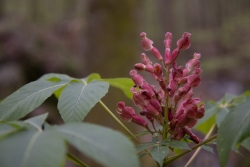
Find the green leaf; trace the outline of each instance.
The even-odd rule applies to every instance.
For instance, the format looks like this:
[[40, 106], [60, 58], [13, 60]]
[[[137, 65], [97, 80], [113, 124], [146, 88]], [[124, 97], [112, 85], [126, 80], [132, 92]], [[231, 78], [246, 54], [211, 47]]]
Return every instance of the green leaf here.
[[168, 147], [167, 146], [163, 146], [159, 145], [158, 146], [154, 146], [151, 151], [151, 154], [153, 158], [160, 166], [161, 167], [162, 167], [163, 163], [164, 158], [165, 159], [169, 152], [170, 151]]
[[33, 117], [24, 121], [25, 122], [29, 123], [30, 124], [36, 128], [41, 131], [41, 128], [44, 123], [46, 118], [47, 118], [48, 114], [49, 113], [44, 113], [46, 114], [38, 115], [40, 116]]
[[65, 162], [64, 158], [66, 153], [66, 147], [64, 142], [57, 133], [53, 131], [49, 131], [45, 132], [37, 131], [34, 129], [30, 129], [28, 130], [24, 130], [14, 134], [0, 141], [0, 147], [1, 149], [0, 154], [0, 158], [1, 166], [6, 167], [60, 167]]
[[0, 120], [7, 120], [5, 121], [17, 120], [23, 117], [32, 111], [43, 103], [48, 97], [52, 95], [54, 91], [60, 88], [65, 85], [66, 85], [65, 81], [53, 82], [39, 80], [30, 83], [24, 86], [9, 96], [0, 103]]
[[107, 82], [112, 86], [117, 88], [123, 91], [126, 96], [131, 99], [132, 99], [132, 95], [133, 96], [130, 90], [134, 85], [133, 81], [131, 80], [133, 79], [127, 78], [115, 78], [111, 79], [100, 79], [103, 81]]
[[137, 145], [136, 146], [136, 150], [138, 154], [140, 152], [155, 144], [154, 142], [146, 142], [148, 143], [144, 143]]
[[15, 127], [11, 125], [4, 122], [0, 122], [0, 140], [2, 140], [2, 139], [7, 137], [15, 133], [24, 129], [23, 127]]
[[242, 146], [248, 150], [249, 152], [250, 150], [250, 138], [248, 138], [244, 140], [241, 144], [241, 146]]
[[216, 122], [218, 127], [220, 127], [221, 122], [223, 121], [227, 114], [231, 111], [233, 107], [227, 106], [221, 106], [219, 109], [217, 114], [216, 115]]
[[133, 81], [131, 80], [133, 79], [127, 78], [118, 78], [102, 79], [101, 76], [97, 73], [93, 73], [91, 74], [87, 77], [82, 80], [84, 80], [88, 83], [94, 80], [98, 80], [108, 82], [110, 85], [123, 91], [126, 96], [131, 99], [132, 99], [132, 95], [133, 96], [130, 90], [134, 85]]
[[215, 154], [212, 147], [211, 147], [207, 145], [202, 145], [201, 148], [211, 153]]
[[164, 140], [162, 143], [163, 145], [168, 146], [175, 148], [182, 149], [190, 150], [190, 149], [186, 142], [174, 140]]
[[90, 74], [87, 78], [83, 79], [86, 81], [87, 79], [87, 83], [89, 83], [94, 80], [100, 80], [101, 78], [100, 74], [96, 73], [94, 73]]
[[247, 138], [250, 137], [250, 130], [249, 132], [250, 124], [250, 98], [247, 98], [246, 101], [236, 107], [230, 112], [227, 115], [224, 120], [221, 124], [218, 131], [218, 137], [217, 142], [218, 152], [220, 160], [220, 164], [222, 167], [226, 166], [226, 165], [229, 155], [231, 148], [237, 144], [240, 143]]
[[48, 80], [52, 82], [65, 81], [71, 81], [73, 78], [74, 80], [74, 78], [67, 76], [69, 75], [54, 73], [48, 73], [50, 74], [46, 74], [39, 78], [38, 80], [48, 81]]
[[226, 93], [224, 97], [221, 98], [218, 102], [218, 104], [228, 104], [236, 97], [238, 96], [235, 95]]
[[138, 158], [136, 154], [136, 151], [133, 145], [125, 136], [120, 133], [110, 129], [103, 127], [91, 124], [85, 123], [71, 123], [58, 127], [56, 127], [58, 131], [60, 131], [62, 135], [64, 135], [67, 140], [80, 151], [89, 157], [93, 159], [101, 164], [105, 166], [112, 167], [140, 167], [139, 163]]
[[151, 133], [148, 131], [143, 131], [135, 135], [137, 137], [143, 136]]
[[85, 117], [91, 109], [107, 92], [109, 87], [108, 83], [100, 81], [93, 81], [89, 83], [83, 82], [84, 83], [78, 82], [72, 82], [63, 90], [59, 99], [58, 106], [59, 111], [63, 120], [66, 122], [81, 122]]

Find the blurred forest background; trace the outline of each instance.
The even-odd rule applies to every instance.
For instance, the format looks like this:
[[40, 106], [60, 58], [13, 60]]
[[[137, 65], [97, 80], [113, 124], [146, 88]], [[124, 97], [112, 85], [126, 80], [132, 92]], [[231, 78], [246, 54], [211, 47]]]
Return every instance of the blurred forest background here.
[[[139, 33], [143, 31], [147, 33], [148, 37], [154, 41], [155, 45], [163, 54], [164, 50], [164, 35], [168, 31], [173, 33], [173, 49], [176, 42], [185, 31], [190, 32], [192, 44], [190, 49], [181, 53], [178, 59], [183, 66], [186, 61], [192, 58], [194, 52], [202, 53], [201, 64], [203, 70], [202, 83], [195, 93], [204, 100], [212, 99], [217, 101], [226, 93], [240, 94], [245, 91], [250, 89], [249, 65], [250, 61], [250, 0], [227, 1], [223, 0], [212, 1], [200, 0], [190, 0], [186, 1], [180, 0], [115, 0], [0, 0], [0, 99], [4, 98], [25, 84], [37, 79], [46, 73], [64, 73], [74, 77], [82, 78], [94, 72], [100, 73], [103, 78], [129, 77], [129, 72], [135, 63], [140, 62], [140, 54], [144, 52], [140, 45]], [[98, 104], [87, 117], [86, 121], [107, 126], [119, 130], [118, 124], [111, 119]], [[53, 124], [63, 123], [56, 108], [57, 100], [53, 96], [49, 100], [30, 115], [50, 112], [49, 122]], [[218, 167], [218, 160], [215, 155], [202, 151], [191, 166]], [[111, 110], [115, 112], [117, 102], [126, 98], [121, 91], [111, 88], [110, 91], [103, 100]], [[249, 166], [249, 159], [233, 153], [228, 167], [239, 166]], [[174, 163], [170, 166], [183, 166], [192, 154], [188, 154]], [[145, 156], [143, 160], [143, 167], [155, 167], [155, 163]], [[87, 161], [90, 166], [100, 166], [78, 153], [78, 157]], [[132, 130], [137, 131], [131, 124], [125, 122]], [[67, 166], [75, 166], [68, 161]], [[148, 53], [152, 61], [155, 59]], [[133, 106], [132, 102], [128, 100], [126, 101]], [[71, 151], [78, 151], [71, 147]]]

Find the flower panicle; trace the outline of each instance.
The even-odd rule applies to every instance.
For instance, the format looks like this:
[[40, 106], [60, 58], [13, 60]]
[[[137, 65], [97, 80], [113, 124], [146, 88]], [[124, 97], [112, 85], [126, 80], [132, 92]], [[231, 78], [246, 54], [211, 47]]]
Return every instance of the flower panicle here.
[[[199, 86], [201, 82], [201, 76], [202, 70], [200, 66], [200, 62], [201, 54], [197, 53], [194, 53], [193, 58], [188, 61], [184, 66], [186, 67], [178, 66], [176, 61], [180, 52], [187, 49], [191, 46], [190, 33], [185, 32], [180, 39], [176, 42], [177, 47], [171, 51], [172, 41], [172, 33], [168, 32], [165, 35], [164, 43], [165, 47], [165, 61], [157, 48], [153, 46], [153, 41], [147, 37], [145, 32], [141, 32], [140, 36], [142, 40], [141, 43], [142, 48], [146, 51], [150, 51], [152, 54], [160, 63], [153, 64], [151, 60], [143, 52], [141, 55], [142, 62], [134, 64], [135, 70], [130, 71], [129, 73], [134, 83], [134, 87], [130, 88], [133, 95], [133, 100], [135, 105], [141, 108], [140, 115], [137, 115], [132, 107], [125, 106], [125, 102], [119, 102], [117, 111], [124, 120], [133, 122], [147, 129], [151, 132], [156, 132], [162, 135], [166, 133], [172, 137], [172, 139], [178, 140], [182, 139], [185, 135], [188, 135], [190, 139], [196, 143], [200, 143], [200, 139], [189, 129], [194, 127], [198, 120], [204, 116], [205, 110], [205, 105], [201, 102], [200, 98], [194, 98], [193, 89]], [[147, 82], [142, 75], [139, 74], [136, 70], [149, 72], [158, 83], [158, 86], [152, 85]], [[156, 131], [154, 124], [156, 123], [164, 127], [166, 123], [168, 125], [167, 131], [160, 130]], [[150, 122], [154, 131], [150, 130], [147, 122]], [[165, 111], [167, 107], [168, 112], [168, 116], [165, 118]], [[142, 116], [143, 116], [147, 119], [145, 120]], [[164, 119], [168, 118], [168, 120]]]

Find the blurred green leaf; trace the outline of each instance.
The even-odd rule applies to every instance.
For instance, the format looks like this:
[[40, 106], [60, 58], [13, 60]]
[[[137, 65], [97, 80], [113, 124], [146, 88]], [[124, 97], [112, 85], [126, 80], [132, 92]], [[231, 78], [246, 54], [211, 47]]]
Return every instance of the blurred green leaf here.
[[64, 81], [69, 81], [73, 79], [74, 79], [74, 78], [67, 76], [69, 75], [54, 73], [48, 73], [50, 74], [46, 74], [39, 78], [38, 80], [42, 80], [45, 81], [45, 80], [53, 82]]
[[137, 137], [143, 136], [151, 133], [148, 131], [144, 131], [142, 132], [141, 132], [135, 135]]
[[48, 114], [49, 113], [47, 113], [37, 116], [31, 118], [24, 121], [25, 122], [29, 123], [30, 124], [39, 130], [41, 130], [41, 128], [44, 123], [46, 118], [47, 118]]
[[190, 150], [190, 149], [186, 142], [174, 140], [164, 140], [161, 144], [165, 146], [168, 146], [179, 149], [183, 149]]
[[212, 147], [211, 147], [207, 145], [202, 145], [201, 148], [211, 153], [215, 154]]
[[161, 167], [163, 166], [163, 161], [166, 157], [168, 154], [170, 150], [169, 150], [168, 146], [157, 145], [159, 146], [154, 146], [151, 151], [151, 154], [153, 158], [160, 166]]
[[220, 125], [218, 132], [217, 144], [218, 152], [220, 160], [220, 164], [222, 167], [226, 166], [231, 148], [237, 144], [240, 143], [250, 136], [250, 130], [249, 132], [250, 126], [250, 98], [247, 98], [246, 101], [237, 106], [230, 112], [227, 115]]
[[105, 166], [112, 167], [138, 167], [140, 166], [137, 155], [136, 156], [136, 151], [132, 143], [125, 136], [120, 133], [107, 128], [91, 124], [85, 123], [70, 123], [72, 124], [67, 124], [56, 128], [68, 141], [80, 151], [89, 157], [93, 159], [99, 163]]
[[242, 146], [248, 150], [249, 152], [250, 150], [250, 138], [248, 138], [244, 140], [241, 144], [241, 146]]
[[140, 152], [155, 144], [154, 142], [146, 142], [148, 143], [144, 143], [137, 145], [136, 146], [136, 150], [138, 154]]
[[109, 86], [108, 83], [100, 81], [93, 81], [89, 83], [83, 82], [72, 82], [64, 89], [63, 90], [60, 96], [58, 104], [58, 108], [62, 118], [65, 122], [81, 122], [85, 117], [91, 109], [108, 91]]
[[131, 80], [133, 79], [127, 78], [116, 78], [112, 79], [100, 79], [103, 81], [107, 82], [112, 86], [117, 88], [123, 91], [126, 96], [131, 99], [132, 99], [132, 95], [133, 96], [130, 90], [134, 85], [133, 81]]
[[100, 80], [101, 78], [100, 74], [96, 73], [94, 73], [90, 74], [87, 78], [83, 79], [86, 81], [87, 79], [87, 83], [89, 83], [94, 80]]
[[52, 131], [44, 131], [46, 132], [37, 131], [34, 129], [30, 129], [28, 130], [24, 130], [17, 133], [11, 135], [3, 140], [0, 140], [0, 147], [1, 149], [0, 154], [0, 158], [1, 166], [6, 167], [60, 167], [65, 161], [66, 147], [64, 142], [61, 138], [59, 134]]
[[0, 104], [0, 120], [10, 121], [11, 120], [17, 120], [23, 117], [33, 110], [37, 107], [41, 105], [48, 97], [52, 95], [54, 91], [62, 87], [68, 83], [64, 81], [54, 82], [39, 80], [38, 80], [25, 85], [15, 92], [3, 100]]
[[133, 81], [131, 80], [133, 79], [127, 78], [113, 78], [105, 79], [101, 78], [100, 74], [96, 73], [92, 73], [87, 77], [83, 79], [88, 83], [94, 80], [98, 80], [102, 81], [107, 82], [112, 86], [119, 89], [123, 91], [126, 96], [131, 99], [132, 99], [132, 95], [133, 96], [130, 90], [134, 85]]

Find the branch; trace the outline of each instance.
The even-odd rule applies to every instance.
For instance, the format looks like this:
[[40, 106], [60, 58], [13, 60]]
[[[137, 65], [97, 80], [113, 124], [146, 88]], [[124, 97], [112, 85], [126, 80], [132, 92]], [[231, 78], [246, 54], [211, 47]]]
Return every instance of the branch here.
[[192, 150], [187, 150], [181, 153], [168, 158], [168, 159], [165, 160], [163, 164], [164, 166], [170, 163], [186, 154], [192, 151], [193, 150], [194, 150], [199, 147], [211, 141], [216, 138], [217, 138], [217, 134], [216, 134], [212, 136], [211, 137], [203, 141], [198, 144], [197, 144], [190, 149]]

